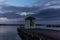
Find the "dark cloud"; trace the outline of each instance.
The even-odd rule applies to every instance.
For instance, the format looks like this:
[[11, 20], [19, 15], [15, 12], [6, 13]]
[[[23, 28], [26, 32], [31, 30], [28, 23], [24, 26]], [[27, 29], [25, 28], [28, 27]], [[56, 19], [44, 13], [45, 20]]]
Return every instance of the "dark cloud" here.
[[9, 19], [10, 17], [10, 19], [13, 18], [13, 19], [15, 18], [19, 18], [23, 17], [19, 15], [14, 12], [12, 12], [8, 13], [0, 14], [0, 17], [5, 17]]
[[39, 7], [38, 6], [28, 7], [21, 7], [9, 6], [4, 6], [3, 9], [5, 11], [9, 11], [20, 12], [32, 12], [39, 9]]
[[[12, 19], [10, 18], [14, 19], [12, 18], [24, 18], [26, 16], [19, 15], [20, 14], [21, 14], [21, 12], [34, 12], [35, 14], [30, 15], [35, 17], [40, 21], [44, 21], [51, 20], [49, 21], [54, 20], [60, 20], [59, 17], [60, 19], [60, 8], [54, 9], [56, 8], [51, 8], [40, 10], [40, 7], [34, 7], [36, 6], [32, 7], [18, 7], [10, 6], [7, 6], [3, 7], [3, 10], [8, 12], [2, 13], [4, 14], [0, 13], [0, 17], [4, 17]], [[18, 11], [20, 13], [17, 14]], [[29, 14], [28, 16], [30, 16]], [[21, 10], [22, 11], [20, 11], [20, 10]], [[19, 22], [19, 21], [18, 20], [18, 22]]]
[[19, 14], [22, 14], [22, 12], [28, 12], [25, 14], [29, 14], [27, 15], [35, 13], [36, 11], [40, 9], [38, 6], [28, 7], [21, 7], [9, 6], [0, 6], [2, 7], [0, 11], [0, 17], [4, 17], [11, 18], [16, 18], [25, 17]]
[[19, 18], [23, 17], [19, 15], [14, 12], [12, 12], [8, 13], [10, 12], [3, 14], [5, 16], [3, 17], [12, 18], [14, 19], [15, 18]]
[[[60, 20], [60, 9], [56, 9], [50, 8], [51, 9], [46, 9], [39, 12], [34, 15], [31, 15], [38, 18], [41, 18], [44, 20]], [[42, 19], [40, 19], [40, 20], [41, 20]]]

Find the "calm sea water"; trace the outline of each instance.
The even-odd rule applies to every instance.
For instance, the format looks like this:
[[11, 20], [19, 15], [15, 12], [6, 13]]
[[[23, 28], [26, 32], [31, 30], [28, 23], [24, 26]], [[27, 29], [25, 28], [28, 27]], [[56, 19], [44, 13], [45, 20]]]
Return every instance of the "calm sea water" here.
[[18, 36], [17, 31], [17, 26], [0, 26], [0, 40], [20, 40], [22, 39]]

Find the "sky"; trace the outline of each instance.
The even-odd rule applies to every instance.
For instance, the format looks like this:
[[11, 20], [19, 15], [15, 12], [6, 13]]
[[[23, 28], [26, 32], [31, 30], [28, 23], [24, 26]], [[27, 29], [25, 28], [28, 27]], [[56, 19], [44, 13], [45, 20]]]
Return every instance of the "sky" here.
[[24, 23], [24, 19], [28, 16], [32, 16], [36, 18], [37, 22], [36, 20], [36, 23], [43, 24], [60, 24], [60, 0], [0, 0], [0, 23], [3, 24], [3, 23], [6, 24], [7, 23], [12, 24], [16, 23], [17, 24], [21, 24], [22, 23], [23, 24]]

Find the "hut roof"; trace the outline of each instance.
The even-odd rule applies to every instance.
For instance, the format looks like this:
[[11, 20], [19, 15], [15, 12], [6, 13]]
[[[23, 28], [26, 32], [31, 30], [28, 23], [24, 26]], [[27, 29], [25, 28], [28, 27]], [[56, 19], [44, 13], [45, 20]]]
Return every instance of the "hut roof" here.
[[35, 20], [35, 18], [30, 16], [30, 17], [25, 18], [25, 20]]

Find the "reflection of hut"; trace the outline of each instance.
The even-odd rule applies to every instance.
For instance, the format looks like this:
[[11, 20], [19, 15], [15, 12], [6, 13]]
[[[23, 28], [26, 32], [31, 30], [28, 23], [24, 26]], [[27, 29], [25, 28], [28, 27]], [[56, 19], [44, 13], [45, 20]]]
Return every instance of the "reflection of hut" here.
[[29, 17], [25, 18], [25, 27], [28, 28], [34, 28], [35, 26], [35, 18], [33, 17]]

